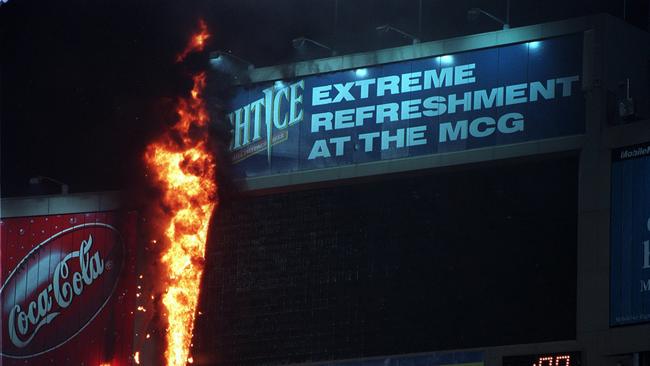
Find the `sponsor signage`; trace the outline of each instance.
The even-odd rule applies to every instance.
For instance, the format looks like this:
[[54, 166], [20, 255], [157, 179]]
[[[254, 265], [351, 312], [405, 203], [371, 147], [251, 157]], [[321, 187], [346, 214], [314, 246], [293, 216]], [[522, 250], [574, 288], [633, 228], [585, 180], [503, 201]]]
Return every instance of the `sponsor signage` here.
[[610, 325], [622, 325], [650, 321], [650, 143], [638, 145], [614, 150], [612, 158], [611, 199], [611, 232]]
[[229, 103], [227, 117], [232, 129], [231, 151], [237, 176], [252, 177], [467, 150], [584, 133], [584, 102], [581, 87], [582, 52], [582, 34], [575, 34], [562, 37], [355, 69], [238, 87]]
[[82, 364], [100, 364], [116, 361], [127, 365], [131, 352], [134, 296], [133, 281], [133, 264], [127, 253], [134, 248], [134, 214], [121, 216], [112, 212], [91, 213], [2, 219], [2, 285], [0, 289], [2, 345], [1, 353], [3, 364], [68, 364], [72, 361]]
[[562, 353], [556, 353], [536, 354], [528, 355], [504, 356], [502, 364], [504, 366], [581, 366], [581, 358], [579, 352], [564, 352]]
[[483, 366], [484, 364], [484, 353], [479, 351], [474, 352], [445, 352], [426, 354], [414, 356], [407, 356], [385, 357], [377, 358], [369, 360], [349, 361], [326, 363], [321, 366], [395, 366], [406, 365], [421, 366]]

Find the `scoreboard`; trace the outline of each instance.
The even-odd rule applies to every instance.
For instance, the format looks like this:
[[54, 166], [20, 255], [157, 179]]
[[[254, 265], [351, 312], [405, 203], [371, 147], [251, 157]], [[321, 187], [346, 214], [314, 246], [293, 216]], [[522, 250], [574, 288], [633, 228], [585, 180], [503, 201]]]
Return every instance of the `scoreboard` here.
[[504, 366], [581, 366], [581, 361], [580, 352], [564, 352], [562, 353], [550, 353], [512, 356], [504, 356], [502, 364]]

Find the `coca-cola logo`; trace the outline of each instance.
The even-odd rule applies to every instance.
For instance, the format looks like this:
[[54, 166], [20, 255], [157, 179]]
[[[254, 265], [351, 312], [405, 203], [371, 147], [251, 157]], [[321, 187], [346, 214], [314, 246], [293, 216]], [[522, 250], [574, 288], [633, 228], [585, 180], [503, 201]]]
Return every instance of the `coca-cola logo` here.
[[8, 277], [0, 290], [0, 302], [2, 309], [2, 345], [1, 354], [6, 357], [17, 358], [28, 358], [50, 351], [64, 344], [77, 335], [98, 315], [110, 299], [117, 285], [123, 265], [124, 253], [123, 241], [117, 229], [110, 225], [102, 223], [86, 223], [63, 230], [45, 240], [33, 248], [19, 263]]

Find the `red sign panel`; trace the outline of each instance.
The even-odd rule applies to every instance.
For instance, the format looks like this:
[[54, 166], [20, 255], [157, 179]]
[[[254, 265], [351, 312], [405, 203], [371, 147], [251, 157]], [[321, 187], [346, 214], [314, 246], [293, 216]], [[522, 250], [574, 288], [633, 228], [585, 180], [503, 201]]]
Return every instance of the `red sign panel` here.
[[0, 321], [2, 346], [1, 351], [3, 365], [22, 365], [26, 363], [38, 365], [128, 365], [132, 363], [133, 313], [135, 306], [135, 261], [136, 213], [97, 212], [88, 213], [2, 219], [1, 224], [1, 256]]

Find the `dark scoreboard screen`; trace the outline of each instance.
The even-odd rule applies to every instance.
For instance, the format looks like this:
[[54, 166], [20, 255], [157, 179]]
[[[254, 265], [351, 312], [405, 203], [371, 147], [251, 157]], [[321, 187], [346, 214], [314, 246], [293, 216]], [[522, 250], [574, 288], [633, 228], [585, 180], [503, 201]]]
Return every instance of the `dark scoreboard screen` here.
[[581, 366], [581, 356], [580, 352], [565, 352], [563, 353], [551, 353], [527, 355], [505, 356], [503, 358], [502, 366]]
[[221, 201], [208, 246], [200, 311], [194, 343], [197, 357], [205, 357], [205, 362], [226, 366], [250, 366], [308, 362], [575, 339], [577, 218], [577, 159], [573, 156], [555, 156], [401, 175], [304, 190], [253, 196], [227, 196]]

